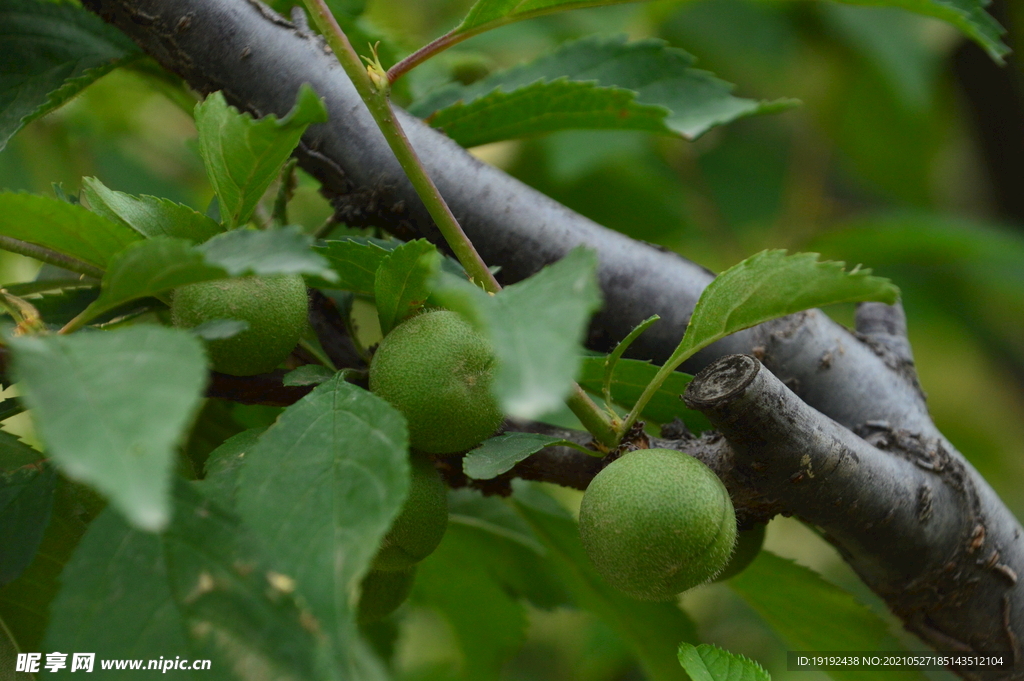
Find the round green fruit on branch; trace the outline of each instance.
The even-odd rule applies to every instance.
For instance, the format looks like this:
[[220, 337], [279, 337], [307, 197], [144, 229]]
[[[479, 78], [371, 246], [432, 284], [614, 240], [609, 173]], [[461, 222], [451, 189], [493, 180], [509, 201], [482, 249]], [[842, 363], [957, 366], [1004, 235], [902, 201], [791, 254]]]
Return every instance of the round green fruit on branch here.
[[586, 552], [598, 571], [611, 585], [636, 598], [644, 600], [670, 600], [673, 596], [710, 580], [728, 563], [736, 537], [736, 522], [734, 509], [725, 487], [713, 472], [692, 456], [674, 450], [650, 449], [631, 452], [608, 465], [592, 480], [582, 499], [579, 521], [581, 539]]
[[412, 567], [404, 571], [381, 571], [371, 570], [364, 578], [361, 585], [361, 594], [358, 606], [357, 619], [360, 624], [366, 624], [378, 621], [385, 618], [397, 609], [408, 597], [414, 583], [416, 567]]
[[412, 458], [412, 474], [408, 496], [403, 508], [385, 537], [373, 565], [374, 570], [397, 571], [407, 569], [422, 560], [434, 551], [441, 541], [447, 528], [448, 517], [447, 490], [441, 478], [429, 457], [415, 454]]
[[766, 529], [766, 525], [762, 523], [757, 523], [750, 529], [738, 531], [735, 550], [728, 564], [721, 573], [716, 576], [714, 581], [719, 582], [727, 580], [739, 574], [750, 565], [761, 551], [764, 541]]
[[232, 319], [247, 322], [249, 328], [231, 337], [209, 341], [206, 348], [215, 371], [240, 376], [247, 376], [272, 371], [288, 356], [298, 342], [307, 322], [308, 306], [306, 286], [300, 275], [273, 275], [269, 276], [251, 276], [198, 283], [180, 287], [173, 292], [171, 308], [172, 322], [176, 327], [191, 328], [216, 319]]
[[372, 360], [369, 373], [369, 389], [388, 401], [407, 418], [411, 447], [428, 453], [445, 454], [464, 451], [480, 443], [497, 429], [503, 418], [490, 389], [495, 360], [489, 342], [455, 312], [441, 310], [424, 313], [403, 322], [382, 340]]

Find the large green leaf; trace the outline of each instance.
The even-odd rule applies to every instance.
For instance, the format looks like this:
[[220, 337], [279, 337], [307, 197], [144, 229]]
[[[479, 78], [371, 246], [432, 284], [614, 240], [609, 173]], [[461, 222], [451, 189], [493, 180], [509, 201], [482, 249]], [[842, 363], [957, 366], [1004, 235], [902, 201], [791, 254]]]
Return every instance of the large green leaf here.
[[144, 237], [123, 224], [116, 223], [99, 216], [80, 206], [47, 197], [27, 194], [3, 192], [0, 196], [0, 234], [39, 245], [74, 257], [104, 269], [110, 258], [130, 244]]
[[140, 532], [126, 525], [118, 514], [107, 511], [94, 521], [62, 576], [63, 587], [52, 607], [52, 620], [43, 645], [44, 650], [97, 651], [95, 669], [105, 678], [164, 678], [160, 672], [116, 671], [102, 664], [111, 659], [151, 659], [211, 659], [209, 671], [175, 670], [177, 678], [245, 681], [253, 678], [299, 681], [325, 679], [326, 641], [315, 618], [294, 598], [290, 576], [273, 572], [245, 529], [236, 518], [200, 492], [201, 486], [180, 482], [175, 486], [173, 521], [161, 535]]
[[647, 677], [653, 681], [680, 681], [687, 678], [677, 660], [677, 649], [680, 641], [696, 642], [697, 638], [696, 626], [675, 604], [638, 601], [618, 592], [601, 578], [590, 563], [580, 542], [577, 524], [564, 512], [558, 512], [556, 503], [533, 486], [524, 485], [517, 490], [515, 506], [548, 550], [555, 569], [579, 606], [601, 618], [629, 644], [637, 655]]
[[591, 314], [600, 306], [600, 291], [596, 278], [597, 257], [593, 252], [579, 247], [558, 262], [492, 296], [463, 279], [444, 273], [435, 279], [434, 298], [467, 318], [491, 340], [498, 363], [492, 389], [506, 414], [526, 420], [556, 409], [570, 390], [580, 362], [580, 344]]
[[58, 476], [49, 521], [33, 560], [17, 579], [0, 589], [0, 617], [4, 620], [21, 649], [27, 651], [40, 650], [49, 615], [50, 604], [59, 589], [61, 572], [87, 528], [87, 524], [102, 507], [102, 501], [91, 490]]
[[625, 36], [610, 37], [592, 36], [569, 43], [534, 61], [492, 75], [469, 86], [452, 83], [410, 107], [412, 111], [465, 146], [559, 130], [577, 128], [643, 130], [694, 139], [712, 127], [745, 116], [779, 111], [794, 105], [793, 99], [769, 103], [731, 96], [732, 86], [707, 72], [692, 68], [695, 60], [691, 55], [656, 38], [628, 43]]
[[260, 199], [279, 173], [308, 126], [328, 120], [323, 102], [307, 84], [300, 86], [295, 107], [283, 118], [279, 119], [273, 114], [257, 119], [228, 105], [220, 92], [214, 92], [195, 108], [195, 116], [199, 134], [199, 146], [209, 178], [219, 199], [221, 215], [228, 228], [234, 228], [247, 222]]
[[201, 243], [224, 230], [217, 222], [185, 205], [167, 199], [150, 196], [134, 196], [109, 189], [95, 177], [83, 178], [83, 192], [92, 211], [110, 220], [128, 226], [146, 237], [165, 236], [182, 238]]
[[842, 262], [819, 261], [816, 253], [798, 253], [788, 256], [784, 250], [766, 250], [748, 258], [716, 277], [702, 294], [687, 327], [684, 337], [669, 363], [681, 354], [690, 354], [730, 334], [766, 321], [811, 308], [843, 302], [876, 300], [891, 304], [897, 301], [900, 291], [889, 280], [870, 275], [870, 270], [857, 267], [847, 273]]
[[402, 244], [383, 259], [375, 275], [374, 294], [381, 331], [385, 335], [407, 317], [419, 310], [425, 303], [429, 294], [431, 281], [439, 270], [442, 258], [434, 245], [423, 239], [419, 239]]
[[[659, 388], [644, 409], [643, 414], [657, 423], [670, 423], [676, 416], [686, 421], [695, 419], [702, 423], [704, 419], [701, 415], [686, 408], [680, 398], [693, 376], [680, 372], [673, 372]], [[646, 361], [627, 359], [619, 359], [614, 368], [611, 385], [611, 394], [614, 401], [628, 408], [634, 404], [658, 371], [658, 367]], [[577, 380], [582, 387], [590, 392], [600, 395], [603, 387], [605, 367], [605, 356], [584, 357]]]
[[328, 241], [315, 247], [315, 251], [326, 258], [337, 277], [336, 282], [322, 282], [328, 286], [367, 296], [374, 296], [376, 272], [381, 263], [389, 255], [389, 250], [372, 241], [352, 238]]
[[0, 586], [7, 584], [16, 578], [33, 560], [49, 522], [56, 483], [56, 473], [52, 467], [41, 463], [6, 471], [0, 471], [0, 534], [3, 538], [3, 549], [0, 553]]
[[678, 657], [681, 665], [686, 670], [692, 681], [770, 681], [770, 676], [759, 664], [741, 655], [737, 655], [708, 644], [701, 644], [697, 646], [684, 642], [679, 646]]
[[305, 273], [323, 278], [334, 276], [323, 257], [309, 250], [313, 240], [292, 227], [272, 230], [236, 230], [220, 235], [199, 246], [195, 246], [188, 239], [158, 236], [133, 244], [112, 258], [102, 281], [102, 293], [83, 313], [84, 318], [91, 319], [132, 300], [163, 294], [183, 285], [238, 276]]
[[200, 403], [207, 376], [206, 359], [200, 341], [187, 332], [158, 326], [139, 325], [115, 331], [44, 337], [23, 337], [10, 339], [15, 371], [24, 392], [24, 400], [33, 412], [34, 423], [53, 461], [70, 477], [95, 486], [137, 527], [152, 531], [162, 529], [170, 519], [169, 488], [175, 450]]
[[114, 68], [135, 58], [141, 53], [138, 47], [120, 31], [104, 22], [97, 16], [69, 3], [41, 2], [37, 0], [5, 0], [0, 6], [0, 151], [22, 126], [63, 104], [87, 86]]
[[358, 675], [350, 670], [367, 662], [356, 632], [354, 607], [357, 588], [391, 523], [402, 507], [409, 485], [408, 441], [404, 418], [383, 400], [345, 381], [339, 374], [287, 409], [247, 452], [237, 491], [237, 507], [240, 515], [273, 556], [272, 566], [296, 579], [297, 590], [336, 642], [340, 666], [350, 668], [349, 678], [368, 678], [377, 675], [372, 668], [361, 671], [370, 677]]
[[[728, 585], [750, 605], [794, 651], [898, 651], [903, 647], [890, 635], [884, 622], [876, 615], [858, 602], [848, 593], [821, 578], [817, 573], [763, 550], [754, 561], [742, 572], [728, 581]], [[917, 668], [881, 667], [871, 671], [871, 679], [881, 681], [921, 681], [926, 677]], [[832, 667], [827, 672], [836, 681], [864, 679], [864, 672]]]

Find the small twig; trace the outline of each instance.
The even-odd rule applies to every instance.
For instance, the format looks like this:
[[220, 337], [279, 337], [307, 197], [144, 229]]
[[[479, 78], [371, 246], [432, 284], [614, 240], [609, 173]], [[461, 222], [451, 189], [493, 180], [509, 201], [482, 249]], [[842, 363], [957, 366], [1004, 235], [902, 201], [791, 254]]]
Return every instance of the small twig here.
[[472, 34], [456, 34], [453, 30], [432, 41], [393, 65], [387, 72], [387, 78], [392, 84], [409, 71], [452, 46], [468, 38]]
[[280, 174], [280, 185], [275, 200], [272, 211], [272, 217], [273, 223], [277, 226], [283, 226], [288, 224], [288, 218], [287, 207], [294, 195], [297, 184], [296, 172], [297, 159], [291, 157], [285, 165]]
[[33, 258], [42, 262], [98, 279], [103, 278], [104, 270], [78, 259], [41, 246], [6, 236], [0, 236], [0, 249]]

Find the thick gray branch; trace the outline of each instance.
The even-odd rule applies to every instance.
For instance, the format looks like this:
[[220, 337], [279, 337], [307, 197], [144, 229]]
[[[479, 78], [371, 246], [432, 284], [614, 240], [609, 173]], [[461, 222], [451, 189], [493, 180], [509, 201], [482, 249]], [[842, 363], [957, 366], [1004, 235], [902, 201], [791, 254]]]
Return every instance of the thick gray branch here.
[[[331, 121], [310, 129], [298, 154], [304, 167], [319, 178], [343, 220], [352, 224], [379, 224], [405, 236], [424, 235], [438, 242], [438, 233], [339, 66], [320, 41], [251, 0], [84, 0], [84, 4], [121, 28], [166, 67], [184, 77], [191, 86], [205, 92], [221, 89], [233, 104], [257, 114], [288, 112], [301, 82], [310, 82], [327, 103]], [[500, 265], [505, 282], [520, 280], [582, 244], [598, 251], [605, 307], [593, 322], [588, 344], [595, 349], [606, 349], [640, 321], [657, 312], [663, 318], [633, 346], [633, 355], [660, 362], [673, 351], [698, 297], [713, 275], [685, 259], [604, 229], [497, 170], [480, 163], [448, 139], [405, 114], [399, 117], [439, 188], [488, 264]], [[857, 334], [848, 331], [817, 312], [804, 313], [735, 335], [705, 350], [686, 367], [693, 371], [728, 353], [752, 353], [810, 406], [857, 433], [921, 442], [926, 451], [942, 451], [977, 500], [977, 509], [961, 521], [978, 521], [983, 529], [974, 555], [988, 557], [999, 551], [998, 563], [1019, 571], [1024, 555], [1018, 539], [1022, 528], [980, 476], [942, 436], [931, 421], [915, 376], [899, 310], [868, 309], [862, 313]], [[992, 621], [1008, 617], [1008, 632], [1024, 637], [1020, 588], [1013, 588], [1005, 606], [984, 600], [985, 588], [960, 605], [967, 625], [955, 626], [945, 618], [909, 626], [934, 630], [925, 638], [941, 649], [993, 650]], [[951, 588], [958, 594], [968, 593], [970, 572], [936, 576], [930, 587], [940, 600]], [[889, 485], [865, 489], [877, 507], [902, 503]], [[867, 569], [873, 554], [851, 555], [866, 575], [904, 569], [898, 564]], [[941, 476], [934, 483], [934, 499], [953, 499], [958, 491], [953, 482]], [[901, 540], [908, 546], [927, 545], [932, 535], [922, 525]], [[918, 612], [896, 600], [893, 608], [911, 618]], [[745, 480], [747, 489], [759, 490], [759, 478]]]

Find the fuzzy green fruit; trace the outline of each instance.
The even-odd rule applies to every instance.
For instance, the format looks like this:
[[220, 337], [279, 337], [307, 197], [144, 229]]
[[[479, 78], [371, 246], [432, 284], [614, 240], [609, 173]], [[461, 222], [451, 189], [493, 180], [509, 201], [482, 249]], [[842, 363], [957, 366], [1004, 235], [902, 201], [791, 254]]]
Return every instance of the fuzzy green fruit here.
[[712, 579], [729, 562], [736, 536], [736, 523], [734, 509], [725, 487], [713, 472], [695, 458], [675, 450], [651, 449], [631, 452], [610, 464], [595, 477], [584, 494], [579, 519], [581, 540], [588, 555], [600, 574], [613, 586], [636, 598], [644, 600], [668, 600], [682, 592]]
[[243, 376], [269, 372], [278, 366], [296, 346], [307, 323], [308, 305], [306, 288], [302, 277], [297, 275], [275, 275], [271, 276], [252, 276], [198, 283], [180, 287], [174, 291], [171, 306], [172, 322], [176, 327], [191, 328], [215, 319], [233, 319], [248, 322], [249, 328], [229, 338], [208, 341], [207, 348], [213, 368], [222, 373]]
[[380, 571], [372, 570], [364, 577], [361, 587], [361, 595], [358, 606], [357, 619], [360, 624], [366, 624], [378, 621], [386, 617], [396, 610], [408, 597], [414, 583], [416, 567], [412, 567], [404, 571]]
[[758, 522], [751, 529], [739, 531], [737, 535], [736, 547], [729, 562], [722, 572], [715, 577], [714, 581], [719, 582], [727, 580], [737, 575], [747, 568], [757, 556], [761, 550], [764, 542], [766, 525]]
[[412, 460], [412, 475], [408, 497], [402, 510], [382, 542], [381, 548], [375, 559], [373, 569], [378, 570], [393, 571], [406, 570], [429, 555], [436, 549], [443, 537], [447, 528], [448, 517], [447, 490], [435, 467], [427, 456], [413, 455]]
[[396, 407], [407, 418], [411, 446], [424, 452], [442, 454], [464, 451], [480, 443], [497, 429], [503, 418], [490, 389], [495, 360], [489, 343], [456, 313], [442, 310], [424, 313], [402, 323], [384, 338], [373, 357], [369, 374], [369, 389]]

